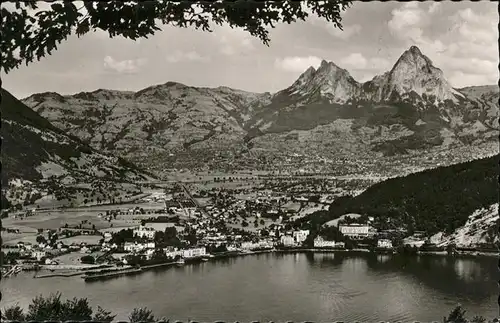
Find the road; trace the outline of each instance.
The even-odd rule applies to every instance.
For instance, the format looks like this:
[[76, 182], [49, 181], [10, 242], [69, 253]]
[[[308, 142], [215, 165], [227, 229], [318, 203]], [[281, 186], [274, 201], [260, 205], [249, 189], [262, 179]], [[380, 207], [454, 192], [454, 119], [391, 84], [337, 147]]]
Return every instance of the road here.
[[209, 217], [208, 213], [205, 210], [191, 194], [190, 192], [185, 185], [181, 182], [179, 182], [179, 184], [188, 198], [195, 204], [198, 210], [200, 210], [201, 214], [205, 217]]

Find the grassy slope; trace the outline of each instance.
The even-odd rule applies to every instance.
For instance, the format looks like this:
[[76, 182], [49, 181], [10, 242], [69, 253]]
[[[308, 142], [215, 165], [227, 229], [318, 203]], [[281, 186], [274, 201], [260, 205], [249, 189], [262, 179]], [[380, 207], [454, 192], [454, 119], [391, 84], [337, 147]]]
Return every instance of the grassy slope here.
[[[51, 155], [56, 155], [64, 160], [69, 161], [71, 157], [80, 157], [82, 153], [91, 153], [95, 151], [76, 137], [65, 133], [64, 131], [54, 126], [47, 120], [15, 98], [7, 90], [1, 89], [2, 99], [0, 107], [1, 108], [2, 120], [2, 185], [6, 185], [9, 178], [22, 178], [28, 180], [40, 180], [41, 175], [34, 169], [42, 163], [49, 160]], [[131, 163], [119, 157], [118, 162], [118, 168], [130, 169], [135, 172], [143, 172]], [[36, 133], [37, 129], [50, 137], [64, 140], [66, 143], [52, 141], [44, 139], [41, 134]], [[28, 126], [34, 128], [35, 132], [31, 129], [24, 128], [21, 126]], [[9, 121], [16, 122], [11, 124]]]
[[[2, 184], [5, 185], [8, 179], [17, 177], [29, 180], [33, 180], [40, 179], [40, 174], [34, 169], [43, 162], [49, 160], [49, 154], [55, 154], [67, 158], [80, 156], [81, 150], [86, 151], [91, 150], [78, 139], [72, 136], [68, 136], [61, 130], [55, 127], [47, 120], [26, 106], [14, 97], [8, 92], [2, 89], [1, 114], [2, 112], [2, 160], [3, 164], [2, 175]], [[42, 136], [18, 125], [30, 126], [46, 133], [53, 133], [57, 135], [66, 136], [73, 145], [64, 145], [43, 140]], [[7, 121], [12, 121], [17, 124], [11, 124]]]

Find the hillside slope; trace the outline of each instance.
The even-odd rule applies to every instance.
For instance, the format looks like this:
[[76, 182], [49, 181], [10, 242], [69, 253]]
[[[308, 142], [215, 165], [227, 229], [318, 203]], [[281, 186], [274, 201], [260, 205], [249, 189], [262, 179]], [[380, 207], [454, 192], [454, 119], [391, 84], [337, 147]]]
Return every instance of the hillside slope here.
[[124, 159], [102, 154], [90, 147], [75, 136], [69, 135], [53, 125], [47, 120], [15, 98], [8, 91], [1, 89], [1, 95], [2, 101], [0, 107], [2, 115], [2, 194], [10, 203], [15, 205], [20, 204], [29, 205], [46, 195], [53, 196], [56, 200], [77, 201], [80, 194], [103, 201], [112, 199], [111, 195], [116, 196], [121, 196], [118, 191], [125, 188], [131, 192], [140, 190], [135, 183], [151, 179], [151, 176]]
[[466, 224], [472, 214], [482, 209], [488, 209], [499, 200], [498, 171], [499, 155], [496, 156], [450, 166], [427, 170], [401, 177], [391, 179], [375, 184], [356, 197], [342, 198], [333, 203], [328, 212], [314, 214], [301, 221], [315, 224], [322, 224], [348, 213], [355, 213], [375, 217], [375, 226], [380, 229], [391, 229], [404, 228], [410, 232], [418, 230], [425, 231], [430, 235], [442, 232], [448, 235]]
[[192, 87], [173, 82], [169, 82], [159, 85], [155, 85], [136, 92], [126, 92], [107, 90], [100, 90], [64, 96], [54, 93], [35, 94], [22, 101], [48, 119], [57, 126], [71, 134], [77, 136], [93, 147], [102, 151], [127, 157], [134, 161], [141, 161], [157, 154], [167, 157], [172, 154], [179, 156], [186, 153], [203, 164], [204, 158], [200, 151], [209, 152], [213, 150], [222, 151], [241, 144], [246, 135], [245, 124], [251, 117], [254, 106], [260, 106], [270, 94], [258, 94], [222, 87], [212, 89]]

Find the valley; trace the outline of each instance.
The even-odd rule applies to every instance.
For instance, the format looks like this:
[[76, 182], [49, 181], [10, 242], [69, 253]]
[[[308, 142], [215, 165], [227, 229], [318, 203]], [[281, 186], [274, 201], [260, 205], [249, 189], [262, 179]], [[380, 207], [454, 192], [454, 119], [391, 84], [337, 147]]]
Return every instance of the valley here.
[[102, 89], [70, 95], [62, 95], [55, 93], [39, 93], [26, 98], [21, 101], [60, 128], [94, 148], [110, 154], [122, 156], [161, 176], [169, 169], [188, 169], [192, 171], [261, 169], [272, 172], [277, 160], [292, 159], [297, 154], [311, 157], [310, 163], [330, 163], [336, 166], [314, 166], [322, 172], [337, 168], [337, 164], [361, 165], [369, 171], [377, 172], [381, 164], [401, 164], [401, 168], [411, 168], [410, 158], [416, 164], [432, 167], [471, 160], [476, 156], [488, 156], [498, 152], [499, 89], [495, 86], [482, 86], [453, 89], [439, 69], [417, 47], [413, 46], [402, 54], [391, 70], [365, 83], [356, 82], [346, 70], [324, 60], [318, 68], [309, 68], [289, 87], [275, 93], [252, 93], [226, 87], [198, 88], [174, 82], [151, 86], [136, 92], [128, 92]]
[[[442, 248], [464, 241], [460, 247], [490, 247], [493, 242], [492, 223], [498, 216], [491, 174], [485, 171], [498, 157], [498, 87], [482, 86], [454, 89], [426, 56], [413, 46], [403, 54], [390, 71], [365, 83], [359, 83], [335, 63], [323, 61], [318, 68], [308, 68], [290, 87], [275, 93], [252, 93], [225, 87], [197, 88], [174, 82], [151, 86], [136, 92], [105, 90], [66, 95], [51, 92], [35, 94], [20, 101], [2, 89], [2, 127], [4, 171], [2, 175], [2, 199], [9, 208], [2, 216], [12, 232], [6, 233], [11, 243], [33, 240], [39, 230], [66, 230], [68, 225], [100, 235], [125, 229], [142, 230], [144, 220], [155, 222], [155, 213], [179, 227], [204, 228], [226, 234], [232, 239], [242, 233], [250, 239], [282, 244], [292, 232], [308, 232], [295, 246], [311, 246], [313, 239], [325, 237], [350, 243], [350, 248], [364, 244], [324, 227], [324, 223], [358, 212], [372, 229], [367, 245], [388, 237], [401, 247], [400, 234], [409, 240], [417, 232], [424, 232], [419, 241]], [[475, 185], [477, 195], [469, 196], [465, 182]], [[454, 169], [467, 169], [458, 180], [453, 177]], [[278, 236], [269, 236], [269, 228], [282, 230]], [[443, 201], [435, 201], [434, 190], [441, 191]], [[189, 214], [187, 220], [171, 219], [172, 212], [183, 217]], [[193, 233], [180, 234], [188, 245]]]

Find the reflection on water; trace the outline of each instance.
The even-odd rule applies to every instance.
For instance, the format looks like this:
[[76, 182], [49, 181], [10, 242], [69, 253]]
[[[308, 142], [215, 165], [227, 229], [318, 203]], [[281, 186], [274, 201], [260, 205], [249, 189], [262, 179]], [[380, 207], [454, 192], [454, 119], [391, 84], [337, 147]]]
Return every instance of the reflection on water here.
[[377, 255], [377, 261], [380, 263], [384, 263], [388, 262], [391, 258], [391, 256], [387, 255], [379, 254], [381, 255]]
[[474, 314], [492, 317], [496, 316], [497, 275], [496, 258], [456, 259], [438, 256], [405, 257], [394, 255], [355, 255], [343, 253], [304, 253], [300, 254], [264, 254], [244, 257], [220, 259], [212, 262], [167, 268], [159, 268], [137, 276], [123, 277], [95, 284], [87, 284], [79, 278], [28, 279], [25, 274], [0, 282], [4, 295], [3, 306], [18, 303], [25, 307], [33, 296], [33, 290], [45, 294], [60, 290], [64, 297], [87, 297], [93, 306], [101, 305], [117, 314], [117, 319], [126, 320], [131, 308], [139, 306], [146, 306], [159, 316], [164, 316], [173, 320], [195, 319], [201, 321], [251, 321], [255, 320], [330, 321], [340, 320], [347, 321], [440, 321], [457, 303], [461, 303], [470, 315]]

